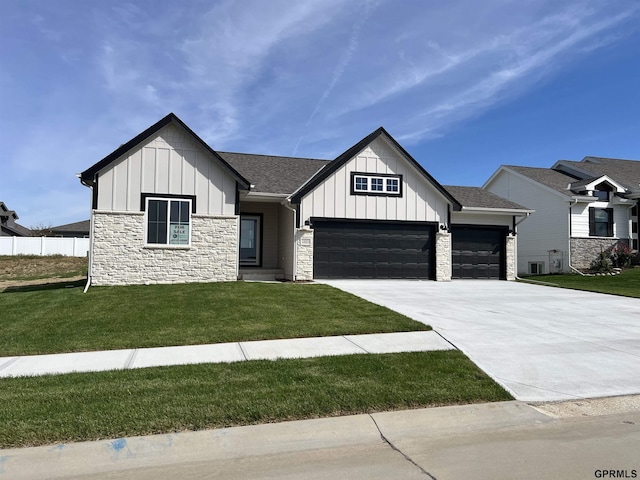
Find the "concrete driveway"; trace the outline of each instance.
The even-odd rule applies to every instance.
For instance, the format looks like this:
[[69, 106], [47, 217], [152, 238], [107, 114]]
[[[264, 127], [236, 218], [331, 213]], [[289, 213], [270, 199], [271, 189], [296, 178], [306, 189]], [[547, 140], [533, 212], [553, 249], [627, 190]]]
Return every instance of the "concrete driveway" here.
[[531, 402], [553, 401], [640, 393], [640, 299], [635, 299], [514, 282], [473, 280], [446, 282], [395, 280], [332, 280], [323, 282], [399, 312], [429, 325], [463, 352], [489, 375], [513, 394], [516, 399]]

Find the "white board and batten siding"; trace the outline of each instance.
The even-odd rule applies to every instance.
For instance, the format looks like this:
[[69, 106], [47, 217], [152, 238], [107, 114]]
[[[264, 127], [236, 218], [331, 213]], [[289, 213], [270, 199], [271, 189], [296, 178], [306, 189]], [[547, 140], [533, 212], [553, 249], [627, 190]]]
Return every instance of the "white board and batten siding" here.
[[495, 194], [536, 211], [517, 227], [518, 231], [518, 273], [524, 274], [528, 272], [528, 266], [530, 262], [544, 262], [548, 264], [550, 250], [564, 251], [568, 257], [569, 243], [569, 197], [538, 184], [532, 182], [522, 177], [503, 170], [496, 175], [485, 189]]
[[236, 181], [210, 153], [206, 151], [179, 128], [171, 124], [159, 130], [155, 137], [126, 154], [99, 172], [97, 210], [128, 212], [140, 212], [141, 193], [183, 195], [196, 196], [196, 213], [208, 215], [235, 215], [235, 203]]
[[[301, 200], [301, 221], [305, 222], [312, 217], [340, 218], [376, 220], [447, 222], [449, 201], [412, 166], [401, 153], [380, 136], [367, 147], [357, 155], [349, 160]], [[374, 174], [389, 174], [402, 175], [402, 196], [351, 195], [351, 172]]]

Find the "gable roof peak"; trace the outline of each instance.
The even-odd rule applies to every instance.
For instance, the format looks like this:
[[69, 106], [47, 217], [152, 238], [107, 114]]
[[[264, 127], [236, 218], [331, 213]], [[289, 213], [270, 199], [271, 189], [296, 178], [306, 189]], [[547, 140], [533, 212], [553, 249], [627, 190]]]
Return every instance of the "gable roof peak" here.
[[235, 179], [242, 188], [246, 189], [250, 189], [250, 183], [231, 166], [224, 159], [172, 112], [170, 113], [127, 142], [121, 145], [114, 151], [86, 170], [79, 174], [80, 182], [87, 186], [92, 186], [95, 181], [95, 177], [98, 172], [137, 146], [169, 124], [173, 124], [184, 130], [191, 137], [206, 151], [222, 164]]
[[292, 203], [299, 203], [303, 197], [335, 172], [348, 161], [359, 154], [376, 139], [383, 134], [387, 137], [392, 146], [397, 149], [406, 160], [453, 205], [456, 210], [462, 208], [457, 200], [425, 170], [381, 125], [380, 127], [375, 130], [341, 154], [319, 171], [297, 190], [292, 195], [290, 199]]

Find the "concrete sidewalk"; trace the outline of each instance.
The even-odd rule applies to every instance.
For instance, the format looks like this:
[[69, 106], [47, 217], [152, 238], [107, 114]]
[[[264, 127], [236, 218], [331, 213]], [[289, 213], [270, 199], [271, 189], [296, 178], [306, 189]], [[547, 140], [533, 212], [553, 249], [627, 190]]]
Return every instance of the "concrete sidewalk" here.
[[0, 357], [0, 378], [5, 377], [30, 376], [125, 369], [205, 363], [226, 363], [253, 360], [270, 360], [356, 354], [377, 354], [455, 349], [452, 345], [434, 331], [415, 331], [391, 333], [255, 341], [214, 344], [85, 352], [9, 357]]

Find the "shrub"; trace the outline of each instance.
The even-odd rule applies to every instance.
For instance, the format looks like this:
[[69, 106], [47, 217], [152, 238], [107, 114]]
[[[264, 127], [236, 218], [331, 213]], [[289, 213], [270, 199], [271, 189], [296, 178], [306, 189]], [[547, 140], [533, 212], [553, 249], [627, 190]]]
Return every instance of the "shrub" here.
[[612, 263], [607, 254], [607, 253], [601, 250], [601, 251], [597, 258], [592, 262], [589, 269], [596, 273], [612, 273], [613, 269]]
[[632, 255], [630, 249], [627, 244], [619, 243], [612, 248], [610, 256], [614, 267], [623, 268], [630, 266]]

